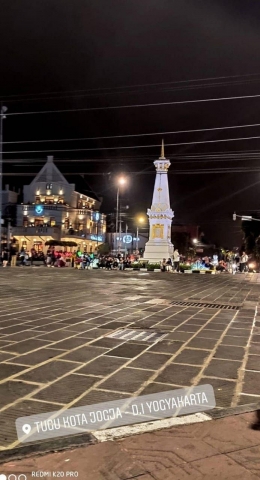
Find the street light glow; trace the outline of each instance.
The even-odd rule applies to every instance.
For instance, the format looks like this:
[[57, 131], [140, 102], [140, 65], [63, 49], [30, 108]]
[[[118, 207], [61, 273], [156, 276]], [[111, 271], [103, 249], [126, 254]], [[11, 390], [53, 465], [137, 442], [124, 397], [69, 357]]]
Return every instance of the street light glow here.
[[197, 239], [193, 239], [193, 243], [196, 244], [198, 243], [198, 240]]
[[118, 182], [121, 186], [122, 185], [126, 183], [126, 179], [124, 177], [120, 177], [118, 180]]
[[144, 217], [139, 217], [138, 220], [139, 223], [143, 223], [145, 221]]

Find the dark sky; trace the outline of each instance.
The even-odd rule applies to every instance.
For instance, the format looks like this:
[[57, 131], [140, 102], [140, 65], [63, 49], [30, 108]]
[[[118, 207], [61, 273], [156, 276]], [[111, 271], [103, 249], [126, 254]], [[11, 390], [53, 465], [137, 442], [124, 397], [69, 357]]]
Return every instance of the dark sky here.
[[[172, 162], [169, 178], [171, 200], [176, 223], [198, 223], [210, 240], [231, 247], [239, 244], [241, 236], [238, 222], [232, 222], [232, 211], [248, 214], [258, 209], [260, 180], [259, 161], [260, 139], [191, 145], [168, 145], [174, 143], [199, 142], [242, 137], [260, 136], [260, 127], [172, 134], [162, 134], [167, 132], [233, 126], [260, 123], [260, 98], [240, 99], [224, 101], [41, 114], [37, 112], [158, 103], [240, 96], [260, 95], [260, 3], [254, 0], [133, 0], [123, 2], [119, 0], [45, 0], [41, 2], [25, 0], [0, 0], [0, 98], [8, 107], [8, 116], [4, 123], [4, 142], [28, 141], [28, 143], [6, 143], [4, 147], [4, 183], [17, 186], [28, 182], [31, 175], [38, 172], [48, 154], [53, 154], [57, 165], [64, 174], [82, 173], [95, 191], [104, 197], [103, 210], [109, 212], [114, 208], [116, 195], [115, 177], [120, 172], [127, 172], [129, 181], [124, 193], [124, 202], [130, 204], [130, 215], [145, 212], [151, 203], [154, 178], [153, 161], [159, 156], [161, 139], [164, 138], [166, 155]], [[162, 133], [161, 135], [72, 141], [29, 143], [36, 140], [73, 139], [147, 134]], [[36, 112], [30, 115], [11, 115], [24, 112]]]

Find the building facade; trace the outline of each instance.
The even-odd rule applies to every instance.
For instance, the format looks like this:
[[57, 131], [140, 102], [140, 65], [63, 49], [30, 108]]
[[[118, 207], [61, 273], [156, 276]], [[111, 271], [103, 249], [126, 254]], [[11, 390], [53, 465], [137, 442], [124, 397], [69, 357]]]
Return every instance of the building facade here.
[[75, 183], [69, 183], [61, 173], [53, 162], [53, 157], [49, 156], [46, 163], [38, 174], [29, 185], [24, 186], [23, 197], [23, 203], [17, 205], [16, 220], [16, 226], [12, 228], [12, 233], [19, 243], [19, 248], [24, 247], [27, 251], [33, 248], [37, 251], [46, 251], [45, 243], [51, 240], [71, 242], [75, 242], [82, 251], [86, 251], [90, 253], [95, 252], [98, 246], [105, 241], [106, 229], [106, 216], [99, 212], [101, 202], [97, 197], [91, 196], [79, 191]]

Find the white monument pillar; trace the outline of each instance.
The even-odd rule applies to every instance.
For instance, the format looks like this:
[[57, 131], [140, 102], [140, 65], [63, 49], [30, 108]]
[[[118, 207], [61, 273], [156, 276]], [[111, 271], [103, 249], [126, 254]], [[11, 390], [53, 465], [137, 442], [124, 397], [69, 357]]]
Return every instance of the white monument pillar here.
[[154, 162], [156, 170], [156, 174], [153, 197], [151, 209], [148, 209], [147, 214], [149, 218], [149, 225], [150, 229], [149, 236], [149, 240], [146, 244], [143, 258], [152, 262], [160, 262], [164, 258], [168, 259], [173, 253], [173, 245], [171, 242], [171, 225], [174, 214], [170, 206], [168, 179], [168, 169], [171, 165], [170, 161], [165, 158], [164, 153], [164, 142], [162, 141], [161, 157]]

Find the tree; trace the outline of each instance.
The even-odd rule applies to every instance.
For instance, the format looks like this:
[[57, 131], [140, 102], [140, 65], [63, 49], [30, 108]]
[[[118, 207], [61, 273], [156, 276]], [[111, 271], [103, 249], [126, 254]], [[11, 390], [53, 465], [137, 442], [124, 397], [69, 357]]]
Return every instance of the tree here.
[[98, 253], [101, 254], [105, 255], [109, 253], [110, 251], [110, 247], [108, 243], [104, 243], [100, 245], [97, 248]]
[[[253, 220], [251, 221], [242, 221], [241, 227], [244, 234], [244, 247], [246, 251], [248, 254], [253, 253], [255, 253], [256, 246], [258, 250], [259, 246], [255, 244], [257, 240], [260, 235], [260, 221], [257, 221]], [[258, 216], [254, 214], [252, 214], [253, 217], [258, 218]]]

